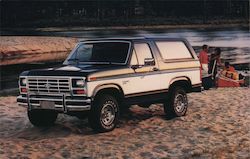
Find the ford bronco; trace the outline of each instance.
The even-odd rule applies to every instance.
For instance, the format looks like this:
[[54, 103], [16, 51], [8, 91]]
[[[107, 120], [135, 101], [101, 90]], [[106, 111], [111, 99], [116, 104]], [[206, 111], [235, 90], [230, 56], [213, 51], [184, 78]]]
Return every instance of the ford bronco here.
[[19, 81], [19, 86], [20, 94], [17, 98], [18, 104], [27, 107], [27, 114], [31, 123], [36, 126], [45, 126], [52, 125], [57, 118], [58, 113], [63, 113], [76, 116], [80, 118], [87, 117], [90, 125], [93, 129], [99, 132], [105, 132], [113, 130], [116, 126], [120, 112], [127, 109], [131, 105], [149, 106], [154, 103], [163, 103], [165, 113], [169, 117], [178, 117], [186, 114], [188, 105], [188, 101], [186, 93], [201, 90], [200, 63], [193, 49], [185, 39], [156, 37], [138, 37], [136, 38], [114, 38], [80, 41], [69, 55], [61, 67], [26, 71], [21, 73]]

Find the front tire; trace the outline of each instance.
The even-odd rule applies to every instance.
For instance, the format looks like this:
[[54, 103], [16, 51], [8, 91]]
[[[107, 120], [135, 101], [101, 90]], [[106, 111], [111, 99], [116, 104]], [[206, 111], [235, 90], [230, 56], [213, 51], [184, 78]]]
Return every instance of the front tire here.
[[91, 128], [98, 132], [106, 132], [111, 131], [116, 127], [119, 117], [119, 106], [117, 101], [113, 96], [109, 95], [103, 95], [99, 97], [97, 97], [97, 98], [94, 102], [93, 106], [92, 106], [90, 114], [88, 118]]
[[30, 122], [35, 126], [39, 127], [48, 126], [52, 126], [56, 120], [58, 115], [58, 113], [52, 110], [28, 110], [28, 117]]
[[164, 110], [168, 118], [171, 118], [183, 116], [186, 114], [188, 105], [188, 101], [186, 91], [181, 87], [174, 87], [170, 92], [167, 102], [164, 103]]

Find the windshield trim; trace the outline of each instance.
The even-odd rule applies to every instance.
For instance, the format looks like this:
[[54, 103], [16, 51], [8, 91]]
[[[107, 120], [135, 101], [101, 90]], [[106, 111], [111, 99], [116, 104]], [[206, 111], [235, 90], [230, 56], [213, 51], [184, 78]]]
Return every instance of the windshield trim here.
[[[126, 59], [124, 63], [111, 62], [111, 64], [122, 65], [126, 65], [128, 62], [129, 56], [131, 51], [131, 47], [132, 45], [131, 41], [121, 40], [102, 40], [98, 41], [92, 41], [78, 42], [78, 43], [74, 49], [72, 51], [67, 58], [64, 63], [65, 63], [69, 64], [68, 60], [71, 59], [72, 56], [75, 52], [80, 46], [80, 45], [85, 44], [100, 43], [110, 42], [119, 43], [128, 43], [129, 45], [129, 46]], [[103, 62], [86, 62], [87, 63], [92, 64], [96, 64], [105, 63]], [[78, 62], [81, 63], [85, 63], [80, 61]]]

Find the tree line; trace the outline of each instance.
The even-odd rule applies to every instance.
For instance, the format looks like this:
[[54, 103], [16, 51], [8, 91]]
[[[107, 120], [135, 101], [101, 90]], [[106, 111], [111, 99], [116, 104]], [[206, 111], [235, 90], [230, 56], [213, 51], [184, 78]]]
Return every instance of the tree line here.
[[224, 0], [220, 1], [212, 0], [164, 0], [87, 0], [81, 1], [77, 0], [73, 1], [66, 0], [48, 1], [32, 0], [34, 1], [24, 1], [18, 0], [14, 1], [8, 0], [1, 0], [1, 27], [35, 27], [58, 26], [116, 26], [123, 25], [127, 26], [132, 25], [148, 25], [171, 24], [189, 24], [222, 23], [229, 22], [233, 20], [239, 20], [248, 23], [249, 19], [249, 1], [245, 0]]

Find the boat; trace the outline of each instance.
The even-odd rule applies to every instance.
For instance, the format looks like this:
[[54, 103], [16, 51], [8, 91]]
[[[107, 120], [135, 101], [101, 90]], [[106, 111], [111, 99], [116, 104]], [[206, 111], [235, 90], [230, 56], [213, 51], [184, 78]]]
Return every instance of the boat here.
[[217, 88], [218, 87], [237, 87], [244, 86], [245, 81], [245, 77], [240, 78], [240, 74], [236, 72], [226, 71], [227, 70], [222, 70], [218, 75], [218, 77], [216, 81]]

